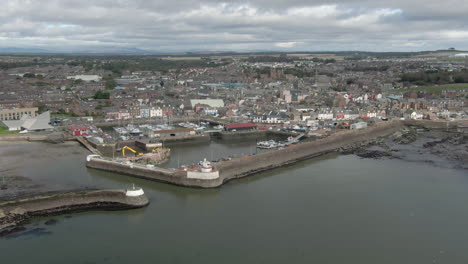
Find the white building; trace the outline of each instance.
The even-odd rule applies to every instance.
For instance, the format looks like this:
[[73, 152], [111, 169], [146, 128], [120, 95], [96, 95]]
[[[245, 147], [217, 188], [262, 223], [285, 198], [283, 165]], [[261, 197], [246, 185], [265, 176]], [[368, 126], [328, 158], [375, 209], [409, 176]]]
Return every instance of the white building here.
[[350, 129], [362, 129], [367, 127], [367, 123], [365, 122], [359, 122], [357, 123], [351, 124]]
[[217, 108], [207, 107], [209, 108], [205, 108], [201, 111], [205, 114], [208, 115], [212, 115], [214, 116], [218, 114], [218, 110]]
[[80, 79], [86, 82], [96, 81], [96, 82], [101, 80], [101, 77], [98, 75], [77, 75], [73, 76], [68, 76], [67, 79], [71, 79], [76, 80]]
[[149, 117], [161, 117], [163, 116], [163, 112], [161, 108], [160, 108], [153, 107], [149, 109]]
[[150, 108], [146, 107], [140, 107], [140, 115], [142, 118], [146, 118], [150, 117]]
[[468, 53], [458, 53], [460, 54], [456, 54], [452, 57], [459, 58], [468, 58]]
[[194, 99], [190, 100], [190, 101], [193, 108], [198, 104], [203, 105], [207, 105], [211, 107], [217, 108], [224, 107], [224, 101], [221, 99]]
[[317, 119], [320, 120], [331, 120], [335, 117], [334, 116], [333, 112], [322, 112], [317, 114]]
[[53, 129], [53, 127], [49, 125], [50, 121], [50, 112], [45, 112], [41, 114], [34, 118], [28, 115], [23, 115], [21, 119], [19, 120], [15, 120], [3, 121], [3, 122], [8, 128], [8, 130], [13, 131], [21, 130], [25, 131], [32, 131], [49, 130]]
[[423, 114], [418, 113], [418, 112], [415, 111], [411, 113], [410, 118], [416, 120], [421, 120], [423, 118]]

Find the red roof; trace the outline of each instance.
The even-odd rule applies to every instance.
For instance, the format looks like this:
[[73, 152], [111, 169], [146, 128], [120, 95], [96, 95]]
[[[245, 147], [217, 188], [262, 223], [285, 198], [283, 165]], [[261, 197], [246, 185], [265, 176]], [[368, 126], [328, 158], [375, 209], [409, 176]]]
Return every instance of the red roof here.
[[252, 128], [256, 127], [256, 124], [254, 123], [232, 123], [234, 124], [229, 124], [225, 126], [226, 129], [230, 129], [245, 128]]
[[80, 127], [72, 125], [71, 125], [67, 127], [69, 128], [67, 129], [75, 131], [76, 130], [87, 131], [88, 129], [88, 127]]

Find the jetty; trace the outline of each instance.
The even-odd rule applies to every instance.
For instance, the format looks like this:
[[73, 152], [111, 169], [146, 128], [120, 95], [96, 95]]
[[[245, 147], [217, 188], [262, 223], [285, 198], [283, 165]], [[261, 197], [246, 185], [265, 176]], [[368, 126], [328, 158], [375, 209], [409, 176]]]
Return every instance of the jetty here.
[[94, 154], [98, 155], [102, 155], [102, 153], [97, 149], [92, 146], [88, 140], [87, 140], [81, 136], [75, 136], [76, 140], [80, 143], [91, 152]]

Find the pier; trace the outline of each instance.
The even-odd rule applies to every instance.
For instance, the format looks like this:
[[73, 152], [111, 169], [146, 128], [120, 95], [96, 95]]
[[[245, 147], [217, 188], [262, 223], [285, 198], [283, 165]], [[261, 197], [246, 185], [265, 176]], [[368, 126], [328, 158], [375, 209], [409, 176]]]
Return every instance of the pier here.
[[78, 136], [74, 138], [80, 143], [91, 152], [94, 154], [98, 155], [102, 155], [102, 153], [91, 145], [85, 138], [81, 136]]
[[70, 192], [54, 194], [42, 195], [19, 200], [0, 202], [0, 229], [3, 228], [20, 224], [33, 217], [57, 215], [66, 213], [87, 211], [92, 210], [121, 210], [144, 207], [148, 205], [149, 201], [141, 188], [133, 188], [126, 190], [103, 190], [81, 191]]

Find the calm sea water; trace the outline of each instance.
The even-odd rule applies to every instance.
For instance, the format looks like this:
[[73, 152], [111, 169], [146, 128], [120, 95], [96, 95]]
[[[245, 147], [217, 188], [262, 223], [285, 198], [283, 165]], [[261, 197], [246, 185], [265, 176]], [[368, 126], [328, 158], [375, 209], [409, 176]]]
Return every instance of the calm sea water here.
[[[143, 187], [151, 202], [147, 208], [129, 211], [111, 212], [93, 212], [57, 217], [58, 224], [50, 226], [43, 225], [47, 218], [37, 219], [27, 227], [30, 231], [14, 237], [0, 239], [0, 263], [263, 263], [412, 263], [468, 263], [468, 176], [465, 171], [437, 167], [423, 163], [384, 159], [380, 160], [362, 159], [352, 155], [345, 156], [331, 155], [299, 163], [293, 166], [263, 173], [229, 183], [218, 189], [207, 190], [183, 188], [160, 183], [140, 180], [117, 174], [88, 169], [84, 165], [84, 151], [76, 149], [73, 154], [40, 161], [41, 166], [32, 162], [17, 169], [19, 174], [32, 175], [45, 184], [50, 183], [66, 186], [92, 186], [110, 188], [123, 188], [133, 183]], [[213, 151], [216, 158], [225, 155], [225, 151], [233, 147], [233, 152], [248, 153], [256, 142], [246, 141], [241, 144], [214, 142], [210, 145], [201, 145], [174, 147], [172, 162], [196, 162]]]

